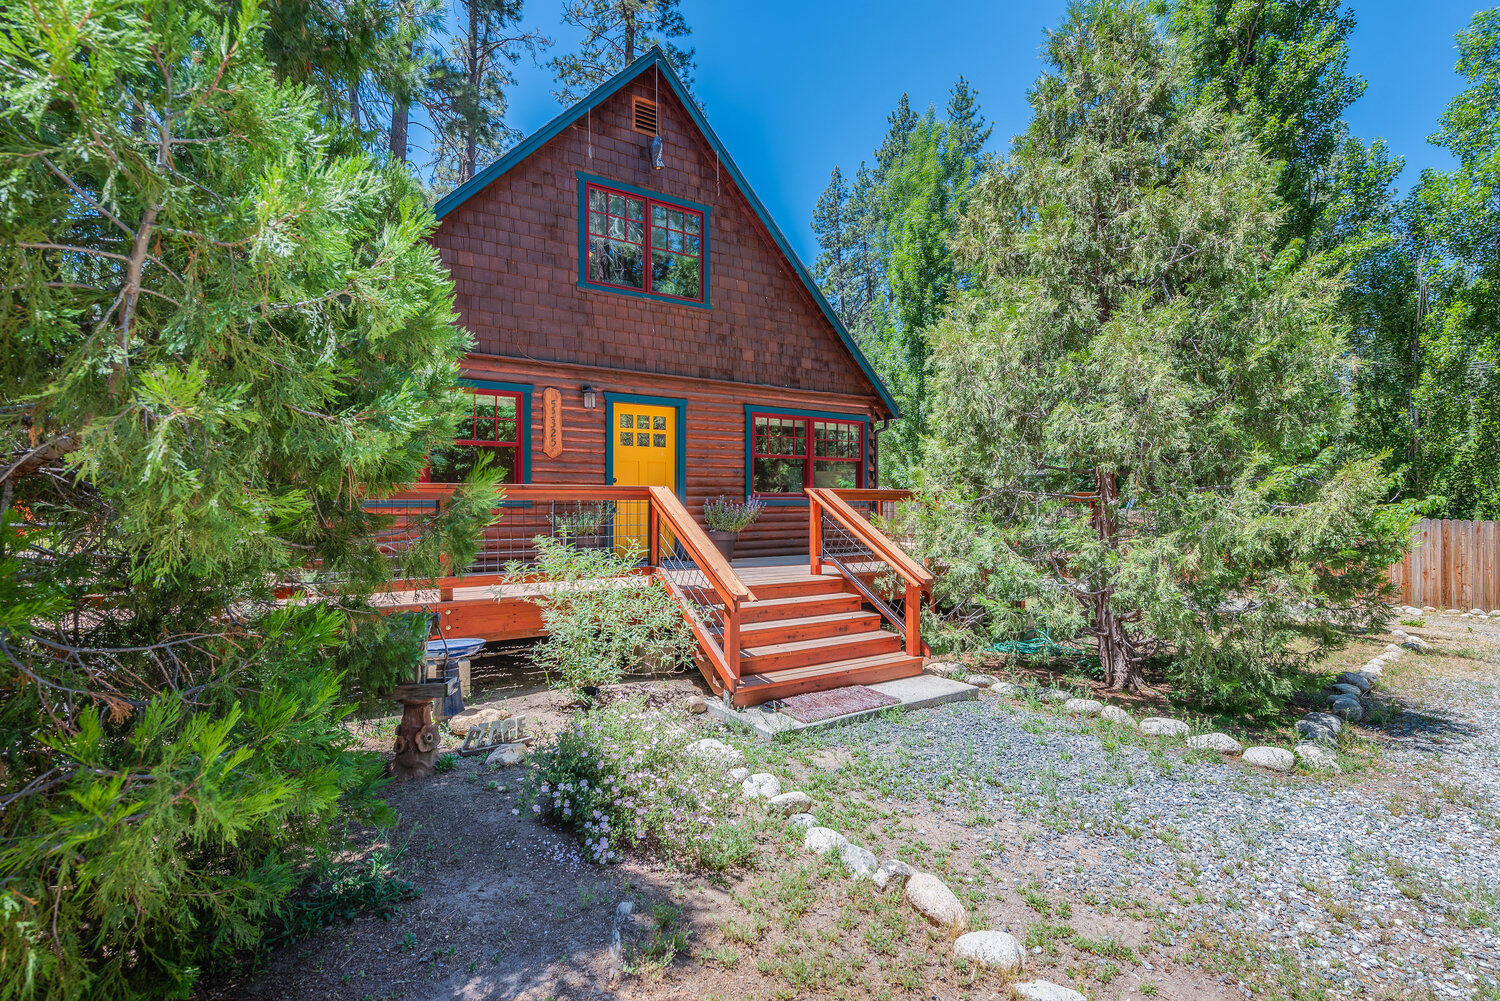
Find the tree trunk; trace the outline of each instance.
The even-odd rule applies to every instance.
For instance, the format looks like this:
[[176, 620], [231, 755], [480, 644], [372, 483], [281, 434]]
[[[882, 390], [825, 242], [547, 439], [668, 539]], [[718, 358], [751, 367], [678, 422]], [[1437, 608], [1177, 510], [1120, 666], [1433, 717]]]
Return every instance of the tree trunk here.
[[625, 52], [623, 62], [627, 65], [635, 60], [635, 46], [636, 26], [633, 16], [627, 14], [625, 20], [624, 46]]
[[[1112, 588], [1106, 586], [1092, 601], [1092, 627], [1096, 637], [1098, 654], [1104, 673], [1105, 683], [1111, 691], [1140, 691], [1145, 687], [1139, 668], [1139, 662], [1132, 651], [1124, 620], [1111, 603]], [[1119, 548], [1119, 530], [1117, 518], [1118, 486], [1117, 473], [1095, 470], [1096, 497], [1092, 518], [1098, 538], [1111, 550]]]
[[397, 162], [406, 162], [407, 153], [410, 107], [408, 98], [404, 95], [396, 95], [393, 100], [393, 106], [389, 148], [391, 159]]

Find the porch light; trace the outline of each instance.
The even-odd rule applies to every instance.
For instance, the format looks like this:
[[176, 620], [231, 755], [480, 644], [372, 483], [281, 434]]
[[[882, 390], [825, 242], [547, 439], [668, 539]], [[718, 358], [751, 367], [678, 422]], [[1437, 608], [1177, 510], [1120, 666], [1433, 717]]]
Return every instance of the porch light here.
[[659, 170], [664, 168], [663, 145], [660, 135], [652, 137], [649, 149], [651, 163], [653, 168]]
[[591, 410], [596, 408], [597, 399], [596, 392], [592, 386], [584, 385], [582, 389], [583, 405], [585, 409]]

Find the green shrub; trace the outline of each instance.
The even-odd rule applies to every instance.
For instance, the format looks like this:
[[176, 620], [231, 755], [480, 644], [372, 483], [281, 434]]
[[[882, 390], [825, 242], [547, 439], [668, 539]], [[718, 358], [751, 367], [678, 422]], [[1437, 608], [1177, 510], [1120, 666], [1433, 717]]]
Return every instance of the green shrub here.
[[401, 851], [377, 848], [364, 858], [337, 862], [319, 861], [301, 891], [288, 898], [276, 910], [277, 925], [266, 935], [266, 946], [275, 947], [296, 942], [330, 925], [349, 922], [368, 912], [385, 921], [398, 912], [400, 903], [420, 896], [420, 889], [411, 883], [392, 874]]
[[535, 814], [578, 835], [589, 858], [602, 864], [618, 860], [622, 847], [642, 846], [719, 871], [746, 860], [755, 849], [751, 829], [729, 815], [737, 796], [728, 790], [722, 769], [706, 764], [685, 751], [693, 735], [646, 710], [643, 701], [631, 699], [578, 717], [554, 744], [533, 755], [533, 768], [527, 777], [522, 797]]
[[640, 671], [674, 666], [691, 657], [695, 644], [678, 604], [659, 581], [640, 574], [641, 551], [632, 545], [620, 556], [612, 549], [580, 548], [560, 540], [544, 536], [536, 537], [536, 564], [511, 564], [507, 570], [553, 584], [539, 599], [547, 635], [537, 646], [533, 657], [553, 685], [574, 690], [618, 682], [630, 667]]

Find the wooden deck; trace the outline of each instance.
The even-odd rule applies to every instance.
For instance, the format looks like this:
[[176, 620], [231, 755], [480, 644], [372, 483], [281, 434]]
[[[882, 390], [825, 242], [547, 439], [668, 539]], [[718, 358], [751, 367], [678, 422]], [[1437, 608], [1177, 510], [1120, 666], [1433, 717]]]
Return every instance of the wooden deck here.
[[[640, 572], [663, 582], [679, 603], [699, 645], [698, 664], [711, 688], [740, 706], [858, 683], [871, 683], [920, 674], [926, 650], [920, 639], [920, 602], [932, 578], [839, 495], [852, 494], [855, 501], [887, 500], [892, 491], [810, 491], [809, 552], [803, 555], [724, 561], [672, 494], [661, 488], [552, 488], [529, 485], [511, 490], [510, 496], [533, 503], [579, 502], [590, 489], [607, 503], [650, 504], [648, 556]], [[392, 588], [377, 599], [382, 609], [435, 614], [440, 635], [506, 641], [546, 635], [538, 598], [559, 585], [489, 573], [445, 578], [426, 588]], [[824, 552], [823, 535], [836, 520], [835, 547]], [[628, 586], [629, 576], [588, 586]]]

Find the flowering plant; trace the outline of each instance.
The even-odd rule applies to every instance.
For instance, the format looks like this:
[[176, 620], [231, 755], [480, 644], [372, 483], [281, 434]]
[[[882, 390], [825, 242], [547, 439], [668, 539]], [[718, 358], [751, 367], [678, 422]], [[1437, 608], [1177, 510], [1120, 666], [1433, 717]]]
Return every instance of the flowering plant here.
[[754, 847], [750, 829], [730, 814], [736, 799], [725, 776], [685, 751], [694, 735], [646, 709], [641, 699], [617, 703], [581, 716], [555, 742], [535, 753], [522, 798], [534, 813], [579, 835], [589, 859], [601, 864], [617, 861], [623, 847], [642, 845], [716, 870], [744, 860]]

